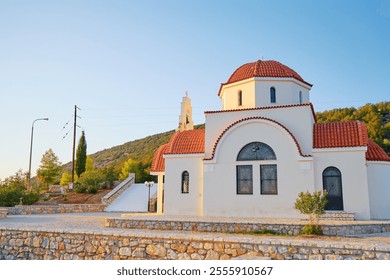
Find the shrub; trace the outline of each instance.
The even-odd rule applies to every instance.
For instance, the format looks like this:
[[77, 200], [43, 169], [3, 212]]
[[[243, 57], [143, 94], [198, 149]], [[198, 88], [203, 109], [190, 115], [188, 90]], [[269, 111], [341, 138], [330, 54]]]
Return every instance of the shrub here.
[[38, 201], [40, 196], [38, 192], [24, 192], [23, 196], [22, 197], [22, 201], [23, 205], [29, 205], [33, 204]]
[[304, 235], [322, 235], [323, 233], [321, 227], [319, 225], [315, 225], [309, 224], [303, 227], [300, 233]]
[[327, 203], [327, 195], [326, 191], [319, 191], [311, 193], [307, 191], [308, 192], [303, 192], [299, 193], [298, 197], [295, 203], [294, 208], [301, 212], [299, 213], [305, 214], [309, 216], [309, 224], [304, 227], [301, 233], [306, 234], [314, 234], [318, 235], [322, 234], [322, 230], [318, 224], [319, 217], [325, 212], [325, 207]]
[[73, 189], [75, 189], [73, 190], [77, 193], [86, 193], [87, 191], [87, 185], [81, 184], [75, 184]]
[[95, 185], [95, 186], [93, 185], [89, 185], [91, 186], [88, 186], [86, 191], [88, 192], [86, 193], [92, 194], [96, 194], [98, 192], [99, 186]]

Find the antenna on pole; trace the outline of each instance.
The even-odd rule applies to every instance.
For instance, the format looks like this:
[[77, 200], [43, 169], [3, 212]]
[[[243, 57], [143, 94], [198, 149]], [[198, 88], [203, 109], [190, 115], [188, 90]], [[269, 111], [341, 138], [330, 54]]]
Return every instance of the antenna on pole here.
[[81, 110], [76, 104], [74, 107], [74, 125], [73, 142], [72, 159], [72, 187], [74, 183], [74, 182], [75, 160], [75, 154], [76, 136], [77, 118], [78, 117], [77, 114], [77, 109]]

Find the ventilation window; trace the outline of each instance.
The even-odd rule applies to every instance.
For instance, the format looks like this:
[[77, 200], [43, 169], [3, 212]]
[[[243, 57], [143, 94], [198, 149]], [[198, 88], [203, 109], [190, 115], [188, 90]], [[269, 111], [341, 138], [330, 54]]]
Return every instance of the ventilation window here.
[[240, 91], [242, 90], [238, 91], [238, 106], [242, 106], [242, 91]]
[[274, 87], [271, 87], [270, 90], [270, 102], [272, 103], [276, 103], [276, 91]]

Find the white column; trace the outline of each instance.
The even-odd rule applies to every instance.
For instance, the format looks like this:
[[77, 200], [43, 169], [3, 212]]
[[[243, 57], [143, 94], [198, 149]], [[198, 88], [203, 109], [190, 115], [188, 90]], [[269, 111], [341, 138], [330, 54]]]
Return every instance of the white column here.
[[163, 214], [163, 179], [164, 173], [159, 173], [158, 176], [157, 196], [157, 214]]

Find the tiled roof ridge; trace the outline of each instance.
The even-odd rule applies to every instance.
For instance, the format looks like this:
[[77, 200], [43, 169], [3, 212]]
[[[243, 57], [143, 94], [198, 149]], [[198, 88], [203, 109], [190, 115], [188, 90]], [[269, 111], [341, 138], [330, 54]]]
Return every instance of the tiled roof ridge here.
[[368, 142], [366, 154], [366, 160], [369, 161], [379, 161], [390, 162], [390, 157], [378, 144], [371, 140], [368, 140]]
[[298, 141], [297, 140], [290, 130], [288, 129], [282, 124], [272, 119], [263, 117], [247, 117], [234, 122], [224, 129], [217, 139], [214, 144], [212, 153], [211, 157], [203, 159], [206, 160], [211, 160], [214, 158], [216, 149], [221, 139], [228, 130], [239, 123], [244, 122], [250, 120], [264, 120], [272, 122], [278, 125], [288, 132], [292, 138], [296, 145], [300, 155], [303, 157], [311, 157], [311, 155], [303, 155], [301, 148]]
[[205, 111], [204, 114], [213, 114], [231, 112], [242, 111], [261, 110], [276, 109], [283, 108], [302, 107], [306, 106], [310, 106], [312, 111], [315, 122], [317, 122], [317, 120], [313, 105], [311, 102], [307, 102], [309, 103], [295, 104], [285, 105], [273, 106], [269, 106], [250, 108], [233, 109], [225, 110], [219, 110], [209, 111]]

